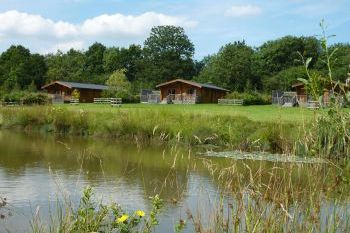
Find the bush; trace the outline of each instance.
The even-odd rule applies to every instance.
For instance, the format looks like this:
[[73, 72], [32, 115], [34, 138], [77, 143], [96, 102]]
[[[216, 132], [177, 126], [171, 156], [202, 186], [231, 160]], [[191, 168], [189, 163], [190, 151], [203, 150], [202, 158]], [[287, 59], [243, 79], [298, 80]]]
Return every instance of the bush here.
[[22, 104], [27, 105], [44, 105], [49, 103], [50, 101], [49, 96], [47, 94], [41, 93], [28, 93], [22, 97], [21, 100]]
[[26, 92], [20, 91], [15, 91], [8, 93], [4, 94], [2, 100], [5, 102], [17, 102], [19, 103], [24, 96], [25, 96]]
[[124, 98], [122, 98], [123, 103], [139, 103], [140, 101], [140, 95], [130, 95]]
[[267, 105], [271, 104], [271, 96], [268, 95], [255, 92], [247, 93], [232, 92], [225, 97], [227, 99], [243, 99], [244, 102], [243, 105]]
[[30, 92], [20, 91], [14, 91], [3, 95], [2, 100], [2, 101], [7, 102], [14, 102], [21, 103], [25, 105], [34, 105], [34, 104], [38, 105], [42, 105], [46, 104], [50, 102], [49, 96], [47, 94]]

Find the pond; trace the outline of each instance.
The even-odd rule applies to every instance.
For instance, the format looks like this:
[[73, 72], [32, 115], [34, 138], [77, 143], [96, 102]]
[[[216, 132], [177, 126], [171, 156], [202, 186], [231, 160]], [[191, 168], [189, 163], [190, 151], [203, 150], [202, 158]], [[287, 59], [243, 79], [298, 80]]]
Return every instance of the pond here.
[[[48, 221], [50, 214], [55, 213], [55, 203], [63, 197], [67, 197], [77, 205], [81, 196], [81, 191], [88, 185], [93, 187], [96, 199], [108, 203], [113, 201], [118, 203], [128, 210], [143, 209], [146, 213], [150, 208], [149, 197], [159, 193], [165, 204], [160, 217], [160, 224], [157, 228], [156, 232], [173, 232], [175, 223], [182, 219], [186, 219], [188, 211], [195, 214], [199, 214], [204, 218], [211, 218], [211, 214], [224, 195], [225, 204], [233, 200], [235, 185], [226, 183], [229, 178], [221, 178], [231, 173], [221, 173], [217, 171], [227, 171], [229, 166], [234, 164], [235, 170], [242, 178], [240, 185], [247, 187], [253, 176], [260, 172], [259, 180], [269, 182], [270, 177], [262, 171], [278, 170], [275, 163], [263, 161], [248, 161], [242, 160], [233, 162], [230, 158], [210, 157], [199, 155], [197, 150], [191, 150], [177, 146], [170, 147], [156, 146], [139, 146], [128, 143], [120, 143], [93, 138], [77, 138], [18, 133], [5, 131], [0, 131], [0, 198], [6, 198], [7, 203], [6, 208], [0, 208], [0, 232], [8, 230], [12, 232], [19, 232], [30, 231], [30, 223], [35, 213], [39, 213], [43, 222]], [[311, 165], [303, 165], [279, 164], [279, 170], [288, 169], [295, 186], [300, 191], [310, 189], [310, 181], [307, 177], [319, 176], [319, 180], [331, 179], [336, 171], [330, 166], [326, 164], [319, 164], [317, 169], [310, 169]], [[348, 212], [349, 204], [343, 192], [337, 192], [334, 188], [334, 193], [328, 196], [326, 211], [332, 211], [331, 207], [337, 198], [342, 200], [341, 205]], [[315, 184], [315, 188], [329, 188], [323, 183]], [[186, 228], [186, 232], [194, 232], [190, 223]], [[283, 179], [278, 179], [282, 182], [291, 182]]]

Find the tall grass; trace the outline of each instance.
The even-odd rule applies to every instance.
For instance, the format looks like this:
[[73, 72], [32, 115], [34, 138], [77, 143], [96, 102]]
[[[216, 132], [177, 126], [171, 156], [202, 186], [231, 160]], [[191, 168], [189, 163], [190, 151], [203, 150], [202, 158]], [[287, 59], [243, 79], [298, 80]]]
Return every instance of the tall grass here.
[[[338, 81], [333, 80], [332, 71], [332, 64], [336, 61], [333, 57], [337, 50], [330, 51], [328, 45], [328, 39], [332, 37], [326, 35], [326, 27], [323, 20], [320, 25], [322, 30], [322, 34], [320, 39], [320, 43], [325, 55], [324, 62], [328, 70], [327, 76], [313, 78], [309, 71], [309, 64], [312, 58], [306, 59], [305, 66], [306, 71], [310, 81], [305, 80], [306, 90], [320, 89], [323, 93], [323, 87], [331, 87], [330, 92], [331, 96], [330, 101], [330, 106], [326, 114], [317, 114], [315, 120], [309, 124], [305, 132], [304, 137], [300, 139], [300, 143], [301, 153], [317, 156], [340, 159], [349, 159], [350, 155], [350, 113], [343, 108], [344, 103], [348, 102], [348, 95], [349, 91], [347, 86], [345, 86]], [[316, 91], [313, 98], [317, 97]]]
[[129, 139], [139, 143], [173, 143], [174, 141], [189, 145], [202, 145], [209, 144], [218, 146], [228, 149], [235, 149], [249, 151], [253, 150], [277, 152], [291, 152], [298, 135], [301, 131], [299, 126], [288, 122], [277, 124], [252, 121], [245, 117], [238, 116], [218, 115], [206, 115], [205, 113], [177, 112], [176, 114], [164, 110], [152, 111], [152, 109], [141, 109], [137, 111], [122, 110], [110, 112], [90, 112], [82, 110], [75, 110], [51, 106], [36, 106], [34, 107], [21, 107], [1, 108], [0, 113], [3, 119], [1, 127], [10, 129], [17, 128], [28, 131], [34, 131], [49, 132], [59, 134], [69, 134], [83, 136], [90, 136], [101, 137], [124, 140]]
[[[243, 163], [243, 167], [239, 162], [226, 160], [224, 166], [209, 159], [201, 159], [201, 163], [208, 169], [214, 182], [218, 184], [219, 198], [212, 199], [208, 202], [202, 203], [195, 209], [188, 209], [185, 216], [176, 220], [173, 227], [175, 233], [184, 232], [210, 233], [225, 232], [348, 232], [350, 228], [350, 207], [348, 195], [350, 188], [345, 181], [338, 180], [337, 173], [324, 164], [299, 165], [295, 164], [283, 165], [277, 163], [272, 166]], [[116, 203], [104, 204], [100, 201], [94, 199], [92, 190], [88, 187], [83, 192], [79, 206], [75, 208], [67, 201], [58, 207], [58, 211], [51, 218], [51, 222], [47, 223], [41, 222], [38, 213], [34, 217], [32, 223], [32, 232], [132, 232], [137, 233], [152, 232], [161, 221], [162, 203], [170, 200], [160, 200], [158, 196], [150, 201], [152, 208], [141, 217], [136, 211], [127, 212]], [[314, 175], [305, 177], [305, 170]], [[124, 215], [128, 216], [126, 220], [120, 219]], [[173, 171], [173, 167], [169, 167], [169, 172]], [[336, 171], [340, 168], [334, 167]]]

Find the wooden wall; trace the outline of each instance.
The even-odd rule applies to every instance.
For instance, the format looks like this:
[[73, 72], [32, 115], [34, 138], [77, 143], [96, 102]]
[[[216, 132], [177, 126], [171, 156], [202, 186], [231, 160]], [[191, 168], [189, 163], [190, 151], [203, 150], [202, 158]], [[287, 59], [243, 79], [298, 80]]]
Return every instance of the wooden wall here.
[[207, 88], [201, 88], [187, 84], [188, 83], [175, 82], [177, 83], [173, 83], [160, 87], [161, 97], [161, 101], [167, 97], [169, 92], [169, 90], [175, 90], [175, 94], [181, 94], [185, 95], [190, 92], [188, 91], [191, 89], [195, 90], [196, 95], [197, 94], [199, 103], [217, 103], [218, 99], [222, 98], [225, 96], [226, 92]]
[[[50, 94], [57, 94], [61, 95], [64, 99], [65, 100], [69, 100], [71, 97], [71, 95], [74, 90], [74, 88], [72, 88], [72, 89], [62, 85], [60, 85], [56, 83], [45, 88], [46, 91]], [[101, 96], [102, 91], [101, 90], [85, 89], [78, 89], [78, 90], [80, 93], [80, 97], [79, 101], [83, 103], [92, 103], [94, 98], [100, 98]]]

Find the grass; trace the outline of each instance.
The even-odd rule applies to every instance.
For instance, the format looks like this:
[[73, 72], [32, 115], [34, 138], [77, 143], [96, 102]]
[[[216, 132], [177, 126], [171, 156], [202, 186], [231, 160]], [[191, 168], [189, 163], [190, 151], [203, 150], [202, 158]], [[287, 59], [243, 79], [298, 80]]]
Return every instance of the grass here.
[[[304, 109], [280, 109], [274, 106], [261, 106], [247, 107], [239, 106], [195, 105], [124, 105], [120, 108], [100, 105], [83, 104], [78, 106], [65, 105], [1, 108], [0, 112], [2, 119], [2, 128], [17, 128], [28, 131], [35, 130], [45, 132], [86, 136], [94, 136], [120, 140], [132, 140], [137, 143], [161, 142], [166, 143], [180, 142], [190, 145], [204, 145], [208, 144], [230, 149], [249, 151], [253, 150], [290, 153], [303, 127]], [[308, 112], [308, 119], [312, 118], [312, 112]]]
[[[121, 111], [156, 111], [154, 112], [165, 111], [174, 114], [182, 113], [199, 114], [226, 116], [243, 116], [253, 121], [268, 122], [285, 121], [294, 122], [302, 122], [305, 120], [312, 119], [314, 115], [314, 111], [303, 108], [283, 108], [272, 105], [250, 106], [232, 106], [213, 104], [182, 105], [171, 105], [149, 104], [125, 104], [121, 107]], [[97, 112], [116, 112], [120, 110], [112, 108], [108, 105], [86, 104], [81, 104], [77, 106], [71, 105], [60, 105], [71, 110], [82, 109], [86, 111]]]
[[[159, 105], [137, 104], [125, 104], [119, 108], [113, 108], [109, 105], [81, 104], [76, 106], [72, 105], [34, 106], [6, 107], [0, 109], [0, 126], [4, 128], [17, 128], [28, 131], [36, 131], [84, 136], [92, 136], [112, 139], [133, 141], [138, 144], [151, 143], [163, 143], [171, 144], [175, 142], [180, 142], [190, 146], [197, 145], [210, 145], [217, 146], [223, 149], [247, 151], [268, 151], [274, 153], [278, 153], [319, 156], [324, 157], [347, 157], [350, 151], [349, 140], [349, 111], [341, 109], [337, 115], [342, 117], [331, 116], [333, 110], [322, 109], [317, 111], [301, 108], [282, 108], [275, 106], [222, 106], [214, 104], [192, 105]], [[339, 132], [344, 132], [340, 136]]]

